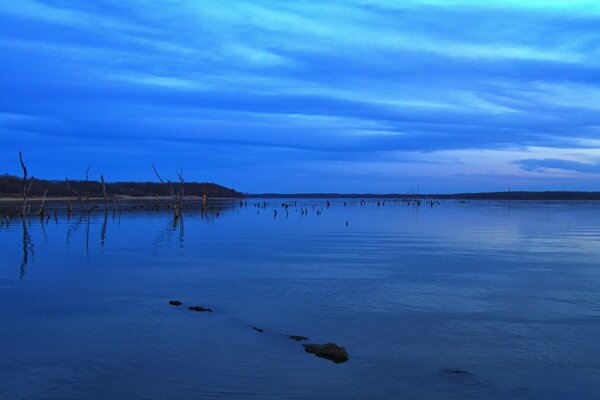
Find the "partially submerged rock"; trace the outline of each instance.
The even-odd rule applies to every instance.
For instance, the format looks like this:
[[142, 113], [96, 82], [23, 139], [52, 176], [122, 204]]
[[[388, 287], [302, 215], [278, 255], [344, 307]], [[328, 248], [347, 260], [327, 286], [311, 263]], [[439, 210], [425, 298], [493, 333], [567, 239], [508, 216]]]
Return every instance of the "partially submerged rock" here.
[[308, 340], [308, 338], [303, 336], [293, 335], [288, 335], [289, 338], [296, 341], [304, 341]]
[[188, 307], [188, 310], [199, 312], [212, 312], [212, 309], [207, 308], [199, 306], [192, 306]]
[[335, 363], [343, 363], [349, 360], [348, 354], [345, 348], [339, 346], [333, 343], [328, 343], [326, 344], [307, 344], [303, 345], [307, 353], [311, 353], [321, 358], [324, 358], [334, 362]]
[[173, 306], [181, 306], [183, 303], [180, 301], [176, 300], [173, 300], [169, 301], [169, 304]]
[[469, 374], [469, 372], [464, 370], [456, 369], [443, 368], [442, 371], [448, 374], [459, 375], [465, 375]]

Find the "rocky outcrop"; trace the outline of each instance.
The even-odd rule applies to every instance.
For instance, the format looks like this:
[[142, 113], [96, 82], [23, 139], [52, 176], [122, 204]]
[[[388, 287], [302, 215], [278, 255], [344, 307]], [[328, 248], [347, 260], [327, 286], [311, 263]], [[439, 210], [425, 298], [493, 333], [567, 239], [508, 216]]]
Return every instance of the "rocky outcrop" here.
[[349, 356], [345, 348], [337, 345], [333, 343], [328, 343], [324, 344], [307, 344], [303, 345], [306, 352], [314, 354], [318, 357], [327, 359], [336, 363], [343, 363], [349, 360]]
[[212, 309], [207, 308], [199, 306], [192, 306], [188, 307], [188, 310], [198, 312], [212, 312]]
[[293, 335], [288, 335], [289, 338], [296, 341], [304, 341], [308, 340], [308, 338], [303, 336]]

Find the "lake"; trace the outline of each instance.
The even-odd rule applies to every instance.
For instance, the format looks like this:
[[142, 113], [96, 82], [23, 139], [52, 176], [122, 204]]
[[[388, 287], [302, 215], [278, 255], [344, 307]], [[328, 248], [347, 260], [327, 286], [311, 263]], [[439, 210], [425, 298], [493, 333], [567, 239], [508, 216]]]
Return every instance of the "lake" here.
[[[0, 230], [0, 399], [437, 399], [585, 399], [600, 398], [600, 202], [454, 202], [417, 205], [399, 201], [341, 199], [327, 200], [311, 199], [265, 200], [247, 199], [247, 205], [236, 201], [220, 201], [218, 213], [188, 209], [181, 221], [174, 221], [172, 212], [142, 209], [67, 215], [63, 209], [42, 222], [35, 216], [24, 223], [17, 217]], [[305, 352], [302, 343], [330, 343], [345, 347], [351, 359], [341, 365]], [[214, 312], [190, 312], [186, 306], [210, 307]], [[287, 335], [306, 335], [308, 342], [292, 341]], [[173, 299], [184, 303], [179, 308], [168, 304]]]

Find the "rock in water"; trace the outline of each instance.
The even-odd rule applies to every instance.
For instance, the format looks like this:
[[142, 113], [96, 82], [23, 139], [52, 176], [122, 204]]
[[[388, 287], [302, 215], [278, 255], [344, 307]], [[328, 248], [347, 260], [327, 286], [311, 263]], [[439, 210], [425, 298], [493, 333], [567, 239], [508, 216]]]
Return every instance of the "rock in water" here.
[[303, 336], [293, 335], [289, 335], [288, 337], [293, 340], [298, 341], [303, 341], [308, 340], [308, 338]]
[[212, 309], [206, 308], [199, 306], [192, 306], [188, 307], [188, 310], [199, 312], [212, 312]]
[[181, 306], [183, 303], [181, 301], [173, 300], [168, 302], [170, 303], [169, 304], [173, 306]]
[[348, 354], [345, 348], [339, 346], [333, 343], [328, 343], [323, 345], [317, 344], [307, 344], [303, 345], [306, 352], [314, 354], [319, 357], [327, 359], [336, 363], [343, 363], [349, 360]]
[[469, 374], [469, 372], [464, 370], [457, 369], [453, 369], [443, 368], [443, 372], [450, 374], [459, 375], [465, 375]]

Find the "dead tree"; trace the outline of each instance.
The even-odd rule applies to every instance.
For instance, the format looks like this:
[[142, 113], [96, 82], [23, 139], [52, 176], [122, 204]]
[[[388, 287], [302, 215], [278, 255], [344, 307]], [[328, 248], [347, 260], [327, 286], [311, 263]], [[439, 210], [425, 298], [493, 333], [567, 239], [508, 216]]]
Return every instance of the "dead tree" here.
[[181, 212], [183, 210], [183, 206], [184, 186], [184, 182], [185, 180], [183, 176], [183, 169], [180, 169], [177, 173], [179, 180], [180, 184], [179, 185], [179, 189], [177, 193], [177, 201], [179, 209]]
[[[81, 196], [77, 190], [70, 185], [68, 178], [65, 178], [68, 190], [72, 192], [75, 195], [82, 205], [86, 205], [86, 210], [88, 210], [87, 206], [91, 206], [91, 208], [98, 208], [98, 205], [94, 201], [90, 199], [88, 190], [87, 189], [88, 179], [90, 166], [86, 170], [84, 185], [84, 193], [85, 199]], [[70, 202], [69, 205], [69, 210], [71, 210]]]
[[182, 171], [178, 172], [178, 174], [180, 181], [180, 188], [178, 192], [176, 192], [172, 184], [169, 180], [163, 180], [156, 168], [152, 163], [152, 168], [160, 183], [164, 184], [167, 187], [169, 194], [173, 200], [173, 208], [176, 219], [181, 215], [181, 209], [183, 193], [183, 178]]
[[28, 184], [28, 172], [23, 160], [21, 151], [19, 151], [19, 159], [21, 167], [23, 171], [22, 186], [22, 202], [21, 215], [23, 218], [26, 214], [27, 209], [28, 195], [30, 191], [33, 180], [32, 178]]
[[89, 171], [91, 167], [89, 165], [86, 170], [85, 176], [84, 187], [84, 194], [86, 202], [92, 206], [94, 208], [98, 208], [98, 206], [95, 202], [90, 199], [89, 188]]
[[38, 214], [40, 218], [44, 218], [43, 217], [45, 213], [45, 204], [47, 192], [48, 191], [47, 188], [44, 192], [43, 198], [39, 209]]
[[105, 212], [109, 211], [108, 210], [108, 199], [106, 187], [103, 174], [101, 174], [101, 182], [104, 199]]
[[84, 204], [84, 201], [80, 194], [79, 194], [77, 190], [72, 187], [71, 186], [69, 181], [68, 178], [65, 178], [68, 190], [70, 191], [77, 197], [81, 204]]

